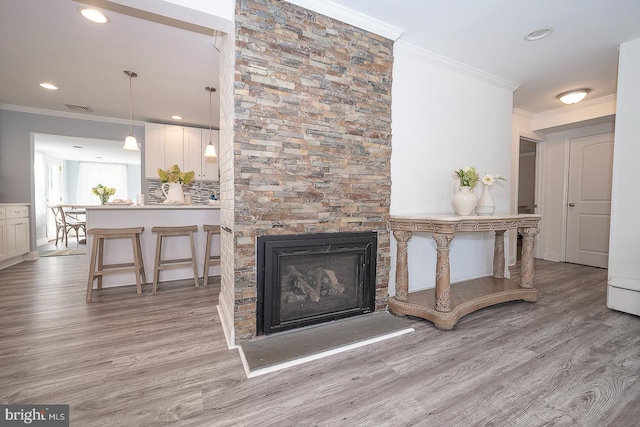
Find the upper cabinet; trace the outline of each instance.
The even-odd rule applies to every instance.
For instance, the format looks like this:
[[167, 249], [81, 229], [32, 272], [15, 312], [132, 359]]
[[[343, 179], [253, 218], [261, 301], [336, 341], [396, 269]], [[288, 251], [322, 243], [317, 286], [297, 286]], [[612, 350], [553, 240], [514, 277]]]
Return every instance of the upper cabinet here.
[[[187, 171], [193, 170], [196, 174], [196, 179], [207, 181], [219, 181], [218, 162], [218, 158], [210, 158], [204, 157], [206, 147], [209, 142], [209, 129], [185, 128], [184, 164]], [[219, 132], [216, 130], [211, 130], [211, 141], [216, 148], [216, 154], [218, 151], [218, 136]]]
[[[145, 178], [150, 179], [158, 179], [157, 168], [167, 169], [176, 163], [182, 171], [194, 171], [196, 180], [209, 181], [218, 181], [218, 158], [204, 158], [205, 147], [209, 142], [209, 129], [204, 129], [149, 123], [145, 123]], [[218, 153], [218, 131], [213, 129], [211, 140]]]

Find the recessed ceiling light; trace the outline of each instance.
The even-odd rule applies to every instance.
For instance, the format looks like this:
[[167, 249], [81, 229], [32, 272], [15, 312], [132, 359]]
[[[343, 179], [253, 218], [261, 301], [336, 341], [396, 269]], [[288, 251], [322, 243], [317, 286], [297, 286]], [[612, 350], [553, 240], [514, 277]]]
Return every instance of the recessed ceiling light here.
[[174, 115], [170, 117], [173, 119], [176, 120], [182, 120], [182, 117], [178, 115]]
[[46, 82], [40, 84], [41, 87], [50, 90], [56, 90], [59, 88], [54, 85], [50, 83]]
[[525, 40], [530, 41], [536, 41], [547, 37], [552, 34], [553, 30], [554, 29], [549, 29], [545, 28], [543, 29], [539, 29], [534, 31], [530, 33], [525, 36]]
[[95, 9], [87, 8], [80, 8], [79, 10], [83, 17], [95, 23], [103, 24], [111, 22], [104, 14], [99, 11]]
[[591, 89], [583, 88], [584, 89], [579, 89], [566, 92], [559, 94], [556, 97], [563, 103], [568, 105], [577, 103], [583, 100], [590, 91], [591, 93]]

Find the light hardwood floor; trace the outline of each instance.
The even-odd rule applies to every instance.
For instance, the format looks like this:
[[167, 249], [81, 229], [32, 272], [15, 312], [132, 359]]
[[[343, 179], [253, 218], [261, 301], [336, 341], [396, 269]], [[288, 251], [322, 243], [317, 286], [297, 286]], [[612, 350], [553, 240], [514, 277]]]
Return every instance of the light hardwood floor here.
[[216, 309], [219, 285], [196, 288], [187, 281], [163, 286], [155, 296], [147, 285], [139, 297], [133, 287], [105, 289], [94, 294], [94, 302], [85, 304], [86, 256], [45, 257], [0, 271], [0, 404], [70, 404], [72, 426], [140, 426], [163, 425], [190, 426], [472, 426], [638, 426], [640, 421], [640, 318], [606, 309], [606, 270], [582, 266], [536, 261], [536, 284], [541, 293], [538, 303], [513, 302], [489, 308], [464, 316], [453, 331], [439, 331], [428, 322], [409, 317], [403, 318], [417, 331], [384, 342], [253, 379], [246, 379], [237, 350], [227, 350]]

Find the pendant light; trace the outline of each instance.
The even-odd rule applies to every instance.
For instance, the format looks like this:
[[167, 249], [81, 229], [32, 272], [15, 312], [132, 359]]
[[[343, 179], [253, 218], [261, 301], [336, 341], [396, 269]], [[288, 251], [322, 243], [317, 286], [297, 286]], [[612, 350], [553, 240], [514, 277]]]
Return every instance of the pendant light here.
[[217, 91], [216, 89], [208, 86], [204, 89], [209, 92], [210, 103], [209, 107], [210, 113], [210, 122], [209, 143], [207, 144], [204, 156], [210, 158], [217, 158], [217, 155], [215, 147], [212, 142], [211, 136], [212, 134], [212, 123], [213, 119], [212, 112], [212, 93]]
[[124, 144], [123, 149], [133, 151], [140, 151], [138, 146], [137, 141], [133, 134], [133, 129], [132, 106], [132, 78], [137, 78], [137, 73], [130, 71], [122, 71], [129, 77], [130, 81], [130, 95], [129, 99], [130, 103], [130, 130], [129, 134], [126, 138]]

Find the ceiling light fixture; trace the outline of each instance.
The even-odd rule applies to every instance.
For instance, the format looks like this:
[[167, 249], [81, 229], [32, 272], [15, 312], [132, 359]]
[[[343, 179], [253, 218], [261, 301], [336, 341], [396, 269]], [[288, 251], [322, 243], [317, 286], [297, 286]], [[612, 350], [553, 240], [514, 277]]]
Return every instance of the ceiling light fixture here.
[[530, 41], [535, 41], [540, 40], [547, 37], [551, 35], [553, 31], [553, 29], [543, 28], [545, 29], [539, 29], [532, 32], [528, 34], [524, 37], [525, 40]]
[[40, 84], [41, 87], [50, 90], [57, 90], [58, 88], [58, 87], [50, 83], [46, 82]]
[[88, 20], [95, 23], [101, 24], [110, 23], [109, 19], [102, 13], [96, 9], [86, 8], [80, 8], [80, 14]]
[[591, 93], [591, 89], [585, 88], [570, 91], [562, 93], [556, 96], [561, 102], [568, 105], [577, 103], [583, 100], [590, 91]]
[[182, 120], [182, 117], [178, 115], [172, 115], [171, 118], [175, 120]]
[[213, 145], [211, 137], [212, 133], [212, 123], [213, 119], [212, 112], [212, 93], [217, 91], [216, 89], [208, 86], [204, 89], [209, 92], [209, 96], [210, 100], [209, 105], [210, 113], [210, 117], [209, 142], [207, 145], [204, 155], [206, 157], [212, 158], [216, 158], [217, 156], [216, 150], [214, 145]]
[[130, 83], [130, 94], [129, 98], [130, 108], [130, 130], [129, 134], [126, 138], [124, 144], [123, 149], [133, 151], [138, 151], [139, 149], [136, 138], [133, 135], [133, 129], [132, 106], [133, 102], [132, 99], [133, 95], [132, 94], [132, 78], [137, 78], [137, 73], [130, 71], [122, 71], [129, 77]]

